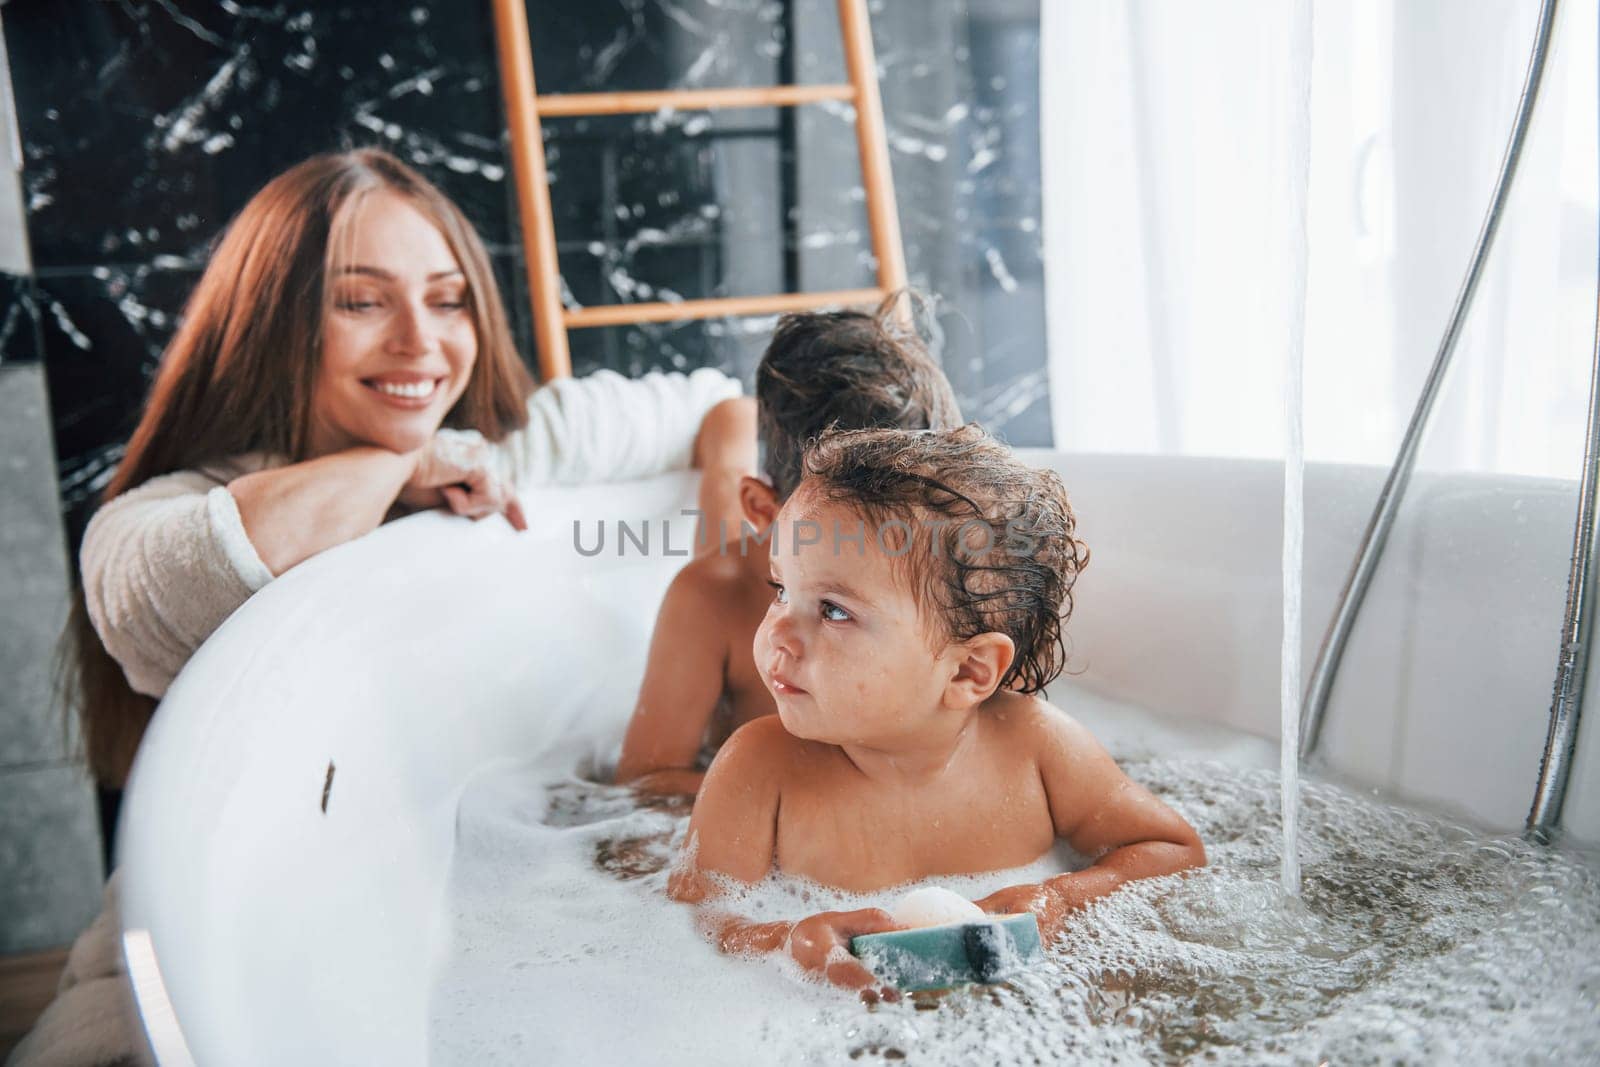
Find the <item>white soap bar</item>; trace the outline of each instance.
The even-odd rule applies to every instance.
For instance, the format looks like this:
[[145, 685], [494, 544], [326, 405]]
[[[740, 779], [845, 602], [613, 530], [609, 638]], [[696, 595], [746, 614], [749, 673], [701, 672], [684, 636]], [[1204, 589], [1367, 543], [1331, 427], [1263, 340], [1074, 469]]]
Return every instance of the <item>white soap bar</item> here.
[[976, 904], [945, 888], [930, 886], [907, 892], [887, 910], [896, 923], [909, 928], [917, 928], [960, 923], [985, 921], [986, 915]]

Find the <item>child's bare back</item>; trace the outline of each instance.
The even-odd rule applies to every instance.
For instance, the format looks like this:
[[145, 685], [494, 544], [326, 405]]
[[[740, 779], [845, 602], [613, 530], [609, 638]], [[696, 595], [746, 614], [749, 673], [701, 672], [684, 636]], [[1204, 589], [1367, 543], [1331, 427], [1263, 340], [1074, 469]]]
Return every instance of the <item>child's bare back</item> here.
[[650, 792], [694, 794], [699, 788], [702, 772], [696, 767], [705, 748], [717, 749], [740, 726], [775, 712], [775, 705], [754, 663], [750, 638], [764, 616], [770, 599], [763, 551], [755, 550], [762, 577], [750, 578], [750, 564], [737, 554], [703, 556], [685, 565], [669, 587], [656, 623], [646, 673], [615, 777]]

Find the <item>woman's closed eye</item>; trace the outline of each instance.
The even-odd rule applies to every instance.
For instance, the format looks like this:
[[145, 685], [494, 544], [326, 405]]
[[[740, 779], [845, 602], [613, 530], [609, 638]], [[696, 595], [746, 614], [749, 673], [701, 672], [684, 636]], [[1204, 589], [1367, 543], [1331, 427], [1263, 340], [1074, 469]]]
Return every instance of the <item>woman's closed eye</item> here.
[[[374, 295], [362, 294], [339, 297], [335, 302], [336, 307], [344, 311], [356, 313], [366, 312], [378, 309], [384, 306], [384, 298]], [[429, 307], [436, 312], [453, 315], [465, 310], [468, 306], [466, 294], [447, 293], [430, 296], [427, 301]]]

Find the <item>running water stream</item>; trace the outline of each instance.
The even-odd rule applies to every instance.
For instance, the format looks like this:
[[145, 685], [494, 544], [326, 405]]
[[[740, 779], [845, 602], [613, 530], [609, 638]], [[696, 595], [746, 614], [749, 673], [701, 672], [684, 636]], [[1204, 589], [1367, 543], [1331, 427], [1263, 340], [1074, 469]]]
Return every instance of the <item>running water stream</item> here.
[[1307, 205], [1310, 175], [1310, 116], [1312, 60], [1312, 0], [1297, 0], [1286, 7], [1286, 45], [1280, 52], [1288, 65], [1281, 75], [1286, 105], [1279, 127], [1284, 133], [1285, 179], [1283, 185], [1282, 218], [1288, 256], [1284, 316], [1285, 387], [1284, 392], [1285, 459], [1282, 554], [1282, 638], [1280, 688], [1281, 717], [1280, 766], [1283, 843], [1280, 880], [1285, 893], [1298, 898], [1300, 887], [1298, 847], [1299, 779], [1298, 759], [1301, 705], [1301, 669], [1304, 500], [1303, 370], [1309, 249]]

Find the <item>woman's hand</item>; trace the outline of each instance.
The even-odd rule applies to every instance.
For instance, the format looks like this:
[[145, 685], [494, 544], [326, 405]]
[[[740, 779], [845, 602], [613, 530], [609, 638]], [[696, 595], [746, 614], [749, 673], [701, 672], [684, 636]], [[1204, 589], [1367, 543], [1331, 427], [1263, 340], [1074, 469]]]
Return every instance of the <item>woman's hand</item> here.
[[863, 999], [897, 999], [898, 993], [892, 987], [874, 988], [879, 981], [849, 950], [850, 939], [858, 935], [885, 932], [901, 929], [886, 912], [880, 909], [862, 909], [849, 912], [825, 912], [797, 922], [790, 930], [786, 948], [791, 957], [806, 971], [820, 975], [837, 986], [862, 991]]
[[503, 513], [515, 530], [527, 530], [527, 522], [519, 501], [509, 485], [505, 484], [492, 467], [490, 446], [477, 432], [442, 429], [436, 432], [427, 446], [411, 454], [414, 464], [412, 473], [398, 495], [399, 502], [415, 510], [445, 506], [453, 512], [476, 520], [490, 515]]

